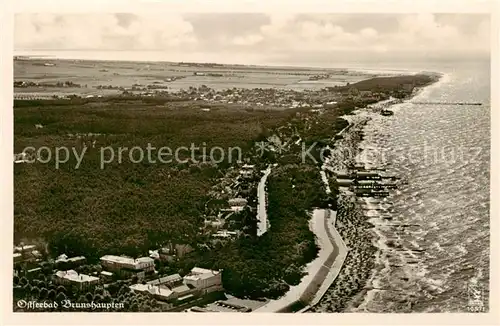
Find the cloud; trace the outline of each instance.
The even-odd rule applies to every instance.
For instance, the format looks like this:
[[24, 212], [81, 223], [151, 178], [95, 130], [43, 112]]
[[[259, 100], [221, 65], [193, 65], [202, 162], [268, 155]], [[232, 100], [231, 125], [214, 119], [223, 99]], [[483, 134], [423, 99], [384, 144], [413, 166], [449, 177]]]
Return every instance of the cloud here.
[[[466, 15], [458, 15], [462, 18], [454, 21], [449, 19], [441, 19], [432, 14], [412, 14], [410, 15], [393, 15], [392, 19], [396, 21], [392, 30], [386, 30], [382, 28], [378, 19], [371, 19], [370, 15], [366, 15], [363, 25], [359, 16], [356, 17], [358, 28], [349, 23], [348, 15], [332, 16], [327, 15], [296, 17], [270, 17], [270, 23], [259, 28], [263, 39], [279, 43], [282, 50], [314, 52], [321, 51], [361, 51], [379, 53], [392, 51], [400, 53], [444, 54], [452, 52], [475, 53], [489, 53], [489, 20], [487, 16], [483, 16], [475, 31], [465, 34], [461, 31], [460, 24], [471, 25]], [[378, 23], [373, 26], [366, 26], [371, 20]], [[477, 17], [473, 17], [473, 21], [477, 21]], [[347, 30], [344, 26], [348, 26]]]
[[15, 48], [20, 49], [99, 49], [103, 50], [120, 49], [134, 50], [167, 49], [183, 45], [196, 43], [192, 25], [181, 17], [176, 15], [155, 14], [143, 16], [138, 16], [130, 14], [79, 14], [65, 15], [43, 14], [17, 14], [15, 18]]
[[447, 57], [460, 55], [475, 56], [481, 54], [490, 54], [490, 23], [488, 15], [468, 14], [266, 14], [189, 14], [184, 15], [164, 14], [66, 14], [62, 15], [36, 14], [18, 14], [15, 18], [15, 49], [92, 50], [125, 50], [160, 51], [166, 56], [199, 55], [201, 60], [210, 57], [223, 59], [228, 58], [261, 58], [262, 62], [284, 56], [302, 58], [343, 58], [347, 60], [405, 57]]
[[236, 45], [249, 46], [254, 45], [262, 41], [265, 38], [261, 35], [255, 34], [250, 34], [252, 35], [240, 36], [233, 38], [232, 43]]
[[375, 29], [371, 28], [365, 28], [360, 31], [361, 36], [367, 39], [372, 39], [377, 37], [378, 36], [378, 32]]

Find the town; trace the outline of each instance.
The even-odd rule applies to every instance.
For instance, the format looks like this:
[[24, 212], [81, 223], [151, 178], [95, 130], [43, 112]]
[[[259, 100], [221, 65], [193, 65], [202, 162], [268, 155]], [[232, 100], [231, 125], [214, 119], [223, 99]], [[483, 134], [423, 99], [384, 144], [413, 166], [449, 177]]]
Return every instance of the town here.
[[[346, 186], [359, 196], [386, 195], [388, 190], [395, 187], [388, 178], [369, 171], [343, 173], [322, 170], [321, 154], [343, 136], [339, 130], [346, 130], [351, 126], [342, 116], [360, 108], [372, 110], [371, 105], [383, 100], [390, 101], [406, 96], [421, 83], [426, 83], [430, 79], [420, 76], [410, 78], [402, 76], [389, 79], [391, 86], [384, 87], [385, 79], [374, 87], [371, 81], [319, 90], [235, 89], [216, 91], [205, 86], [176, 92], [166, 92], [154, 89], [146, 93], [125, 91], [119, 96], [84, 97], [76, 96], [41, 101], [46, 105], [59, 102], [65, 105], [105, 104], [109, 101], [141, 101], [145, 103], [187, 105], [190, 110], [199, 110], [210, 115], [212, 109], [216, 112], [220, 105], [260, 108], [281, 107], [294, 110], [285, 121], [254, 139], [254, 146], [247, 149], [242, 161], [217, 170], [217, 177], [200, 209], [202, 213], [197, 219], [202, 221], [195, 232], [196, 241], [181, 238], [165, 241], [163, 235], [150, 234], [159, 239], [146, 252], [136, 248], [129, 250], [133, 255], [113, 250], [99, 257], [71, 254], [86, 251], [78, 245], [70, 245], [74, 240], [64, 236], [57, 248], [42, 241], [18, 243], [14, 249], [15, 275], [15, 297], [59, 300], [67, 298], [79, 302], [126, 302], [125, 309], [132, 311], [227, 311], [248, 312], [255, 311], [285, 294], [291, 285], [299, 284], [304, 272], [301, 263], [313, 260], [318, 250], [312, 233], [307, 227], [311, 207], [336, 209], [336, 195]], [[245, 279], [238, 267], [246, 256], [233, 250], [247, 250], [251, 256], [252, 246], [263, 246], [270, 241], [277, 241], [276, 245], [283, 251], [289, 247], [285, 239], [277, 236], [282, 234], [300, 240], [301, 251], [289, 257], [277, 256], [285, 270], [284, 277], [269, 275], [269, 283], [259, 281], [255, 276]], [[294, 193], [305, 198], [284, 206], [282, 201], [290, 191], [290, 185]], [[300, 162], [303, 146], [317, 145], [311, 152], [312, 161]], [[103, 132], [79, 134], [92, 140], [92, 146], [102, 141]], [[216, 252], [225, 251], [235, 262], [219, 263]], [[15, 154], [16, 165], [27, 162], [26, 153]], [[284, 220], [287, 216], [295, 220], [295, 230], [287, 227]], [[188, 163], [189, 172], [202, 169], [196, 163]], [[18, 105], [29, 104], [29, 100], [17, 100]], [[43, 124], [37, 124], [36, 129], [45, 130]], [[315, 296], [310, 293], [306, 297], [309, 302]], [[325, 283], [322, 294], [330, 284]], [[256, 269], [255, 275], [265, 272]], [[273, 184], [267, 184], [269, 175]], [[321, 283], [328, 282], [323, 276]]]

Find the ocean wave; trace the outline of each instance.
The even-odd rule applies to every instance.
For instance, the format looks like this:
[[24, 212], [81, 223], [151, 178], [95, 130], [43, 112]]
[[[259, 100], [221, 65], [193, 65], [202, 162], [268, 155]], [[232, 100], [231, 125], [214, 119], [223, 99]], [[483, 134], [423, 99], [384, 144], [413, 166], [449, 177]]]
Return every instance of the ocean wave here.
[[[460, 291], [460, 283], [464, 288], [469, 280], [483, 282], [486, 276], [483, 271], [488, 262], [483, 260], [471, 268], [477, 272], [471, 273], [470, 261], [476, 257], [471, 253], [478, 252], [487, 257], [488, 248], [487, 237], [489, 224], [484, 221], [488, 219], [488, 192], [489, 180], [485, 171], [490, 156], [486, 145], [478, 163], [467, 160], [457, 162], [425, 161], [420, 156], [413, 162], [401, 159], [408, 150], [426, 141], [432, 144], [445, 144], [451, 141], [469, 146], [485, 143], [486, 134], [478, 133], [468, 121], [472, 119], [476, 125], [489, 126], [489, 117], [480, 114], [488, 112], [488, 108], [478, 108], [468, 111], [463, 107], [424, 107], [410, 102], [426, 102], [451, 100], [464, 86], [469, 93], [471, 87], [482, 88], [467, 78], [477, 81], [477, 76], [464, 78], [457, 72], [443, 74], [438, 82], [418, 91], [412, 100], [393, 105], [391, 109], [396, 113], [388, 119], [374, 114], [363, 129], [364, 137], [360, 144], [361, 153], [357, 158], [358, 162], [375, 167], [384, 166], [388, 172], [396, 174], [408, 180], [408, 185], [403, 185], [387, 198], [394, 203], [392, 212], [381, 213], [379, 200], [364, 199], [359, 202], [373, 227], [374, 238], [372, 242], [377, 249], [375, 256], [376, 263], [362, 300], [351, 306], [350, 311], [388, 312], [393, 311], [459, 311], [466, 306], [465, 298], [454, 298]], [[370, 149], [389, 150], [385, 163], [371, 159], [362, 152]], [[390, 222], [380, 217], [387, 213], [393, 217]]]

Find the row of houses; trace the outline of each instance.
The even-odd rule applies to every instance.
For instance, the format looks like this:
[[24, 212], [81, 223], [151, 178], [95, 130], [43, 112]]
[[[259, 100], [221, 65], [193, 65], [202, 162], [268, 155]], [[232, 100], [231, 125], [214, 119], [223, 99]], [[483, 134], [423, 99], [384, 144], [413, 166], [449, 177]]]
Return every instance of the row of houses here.
[[[129, 277], [136, 275], [139, 279], [143, 279], [147, 273], [154, 273], [154, 260], [149, 257], [143, 257], [136, 259], [130, 257], [109, 255], [105, 255], [100, 259], [103, 270], [99, 277], [85, 274], [80, 274], [73, 269], [63, 270], [58, 270], [54, 275], [54, 279], [56, 283], [74, 287], [81, 290], [95, 286], [100, 283], [112, 280], [114, 273], [123, 277]], [[86, 263], [85, 257], [81, 256], [70, 258], [64, 254], [55, 259], [56, 268], [70, 267], [74, 268]]]
[[153, 280], [143, 284], [136, 284], [129, 286], [133, 291], [146, 294], [163, 301], [173, 302], [179, 304], [210, 293], [223, 290], [221, 276], [222, 274], [220, 270], [218, 271], [194, 267], [187, 276], [182, 277], [178, 274], [171, 275]]
[[232, 181], [228, 182], [227, 178], [224, 180], [227, 184], [222, 191], [225, 198], [229, 197], [229, 199], [213, 199], [207, 207], [211, 214], [205, 218], [204, 223], [205, 227], [209, 227], [213, 232], [211, 235], [214, 242], [227, 240], [236, 238], [241, 234], [241, 230], [230, 230], [232, 225], [230, 218], [234, 214], [241, 212], [250, 204], [247, 196], [249, 196], [255, 174], [255, 165], [245, 164], [230, 178], [234, 178]]
[[[87, 263], [84, 256], [69, 257], [65, 253], [53, 260], [56, 271], [53, 275], [54, 283], [80, 290], [85, 290], [114, 279], [115, 274], [121, 277], [130, 277], [137, 276], [138, 281], [144, 280], [148, 274], [152, 277], [155, 273], [155, 258], [149, 257], [132, 258], [127, 256], [105, 255], [99, 259], [103, 270], [100, 274], [89, 275], [78, 272], [74, 269]], [[222, 271], [194, 267], [188, 274], [182, 277], [178, 274], [169, 275], [151, 280], [147, 283], [144, 281], [130, 286], [131, 291], [145, 293], [161, 300], [179, 304], [215, 291], [222, 291]], [[35, 245], [14, 246], [14, 260], [18, 257], [26, 257], [38, 252]], [[180, 249], [174, 246], [170, 248], [161, 248], [167, 250], [162, 252], [170, 257], [175, 253], [186, 254]], [[40, 272], [42, 268], [37, 268], [34, 272]]]
[[35, 245], [21, 245], [19, 246], [15, 246], [14, 249], [13, 254], [13, 258], [14, 264], [25, 262], [37, 261], [41, 259], [42, 255], [40, 251], [37, 249]]
[[49, 93], [15, 93], [14, 96], [14, 100], [50, 100], [54, 99], [59, 98], [57, 95]]

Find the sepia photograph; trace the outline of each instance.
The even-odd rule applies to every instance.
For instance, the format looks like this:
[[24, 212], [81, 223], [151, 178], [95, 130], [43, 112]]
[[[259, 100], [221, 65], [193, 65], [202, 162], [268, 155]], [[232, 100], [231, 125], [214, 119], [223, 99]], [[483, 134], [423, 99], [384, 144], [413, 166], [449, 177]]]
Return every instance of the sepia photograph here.
[[151, 10], [77, 11], [16, 11], [12, 16], [13, 53], [7, 53], [14, 74], [4, 87], [12, 89], [10, 126], [13, 160], [11, 173], [12, 228], [3, 230], [10, 234], [13, 258], [8, 271], [13, 293], [8, 307], [14, 316], [57, 313], [111, 313], [139, 313], [205, 316], [197, 313], [231, 313], [233, 323], [255, 313], [299, 314], [305, 318], [334, 313], [353, 317], [360, 314], [445, 313], [489, 314], [492, 310], [490, 196], [492, 84], [493, 18], [492, 12], [340, 12], [311, 8], [312, 12], [213, 10], [170, 11], [157, 0]]

